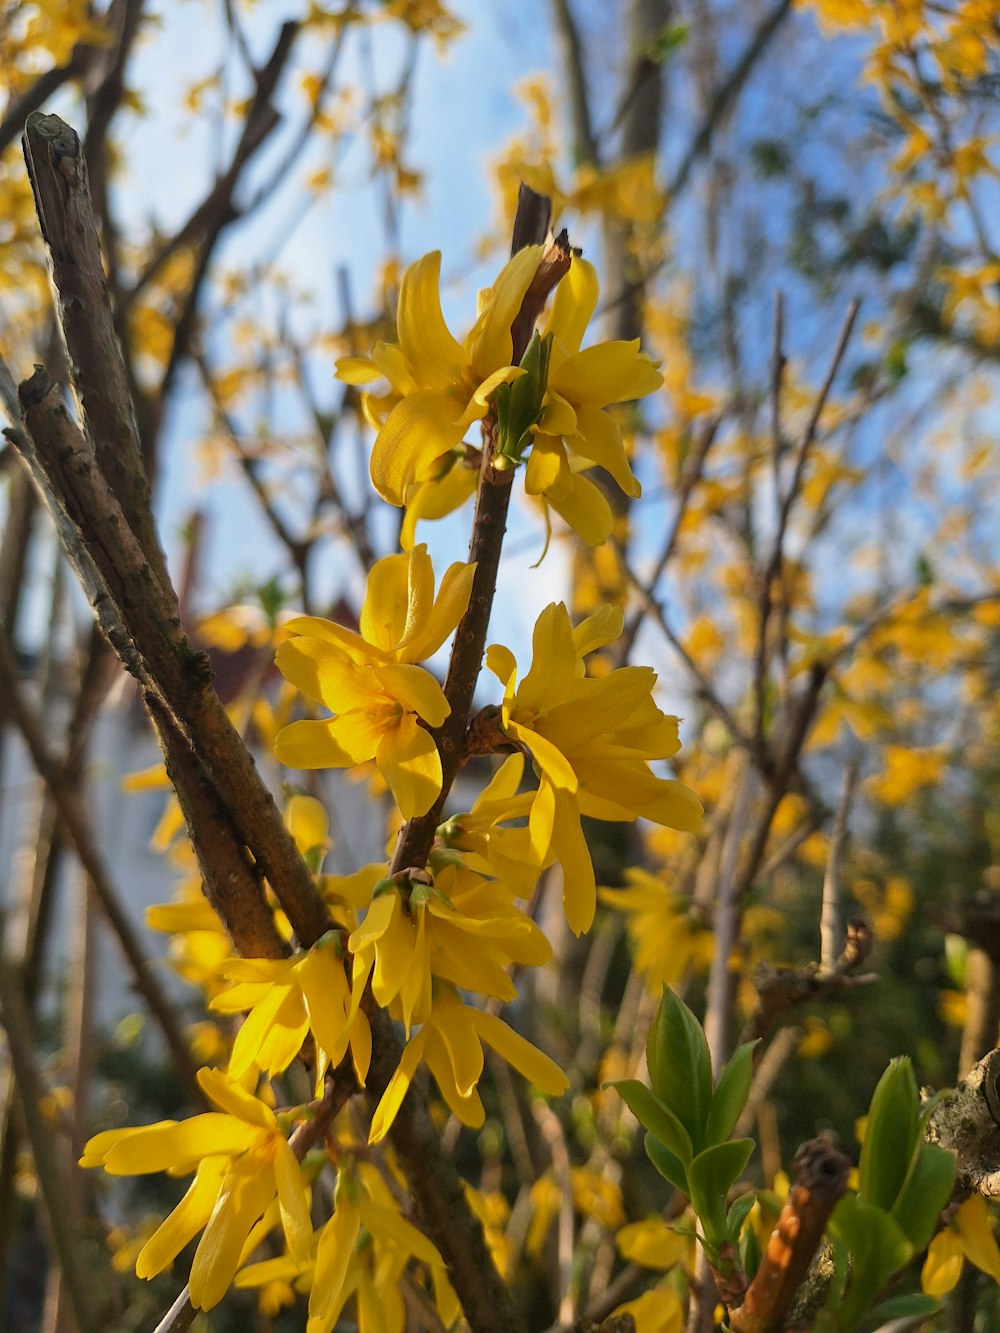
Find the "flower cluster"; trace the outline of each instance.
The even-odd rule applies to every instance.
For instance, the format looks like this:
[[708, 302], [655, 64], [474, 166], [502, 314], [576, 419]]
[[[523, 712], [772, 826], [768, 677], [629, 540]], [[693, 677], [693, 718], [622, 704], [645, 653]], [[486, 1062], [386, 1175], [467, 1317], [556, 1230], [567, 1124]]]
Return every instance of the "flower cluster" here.
[[[679, 749], [678, 723], [654, 702], [655, 672], [643, 667], [587, 668], [622, 633], [622, 612], [606, 606], [574, 627], [564, 604], [547, 606], [535, 625], [531, 666], [521, 678], [511, 649], [494, 644], [485, 656], [502, 689], [469, 733], [466, 752], [499, 756], [499, 767], [470, 808], [435, 827], [444, 778], [438, 735], [454, 704], [429, 664], [475, 606], [484, 640], [490, 591], [475, 593], [477, 565], [454, 562], [437, 583], [427, 547], [412, 540], [416, 519], [442, 516], [471, 493], [480, 467], [465, 433], [478, 422], [494, 474], [522, 470], [526, 490], [594, 544], [611, 532], [611, 507], [586, 472], [600, 466], [629, 497], [640, 492], [612, 405], [644, 396], [663, 383], [659, 371], [633, 341], [581, 346], [599, 294], [594, 269], [578, 256], [566, 260], [550, 314], [515, 365], [513, 328], [538, 275], [542, 246], [518, 252], [481, 298], [477, 321], [460, 343], [445, 325], [439, 299], [440, 255], [425, 255], [404, 276], [398, 306], [398, 343], [337, 363], [341, 379], [368, 386], [364, 407], [377, 432], [370, 461], [373, 484], [389, 503], [406, 507], [404, 551], [372, 565], [356, 626], [304, 615], [277, 628], [277, 668], [305, 703], [303, 717], [268, 721], [277, 759], [292, 771], [374, 765], [392, 796], [396, 820], [425, 822], [427, 851], [420, 866], [378, 863], [341, 877], [321, 873], [330, 838], [321, 802], [296, 790], [286, 795], [286, 822], [330, 909], [332, 929], [305, 949], [272, 903], [285, 958], [236, 958], [208, 910], [191, 899], [154, 910], [154, 923], [180, 939], [188, 977], [202, 985], [211, 1012], [224, 1020], [217, 1057], [227, 1068], [201, 1070], [200, 1085], [220, 1111], [142, 1128], [105, 1131], [88, 1142], [82, 1162], [113, 1173], [195, 1173], [188, 1194], [138, 1251], [136, 1271], [145, 1278], [163, 1270], [200, 1231], [190, 1285], [193, 1304], [211, 1309], [229, 1286], [260, 1287], [270, 1309], [309, 1291], [309, 1333], [332, 1329], [353, 1297], [360, 1326], [403, 1328], [399, 1281], [413, 1260], [428, 1274], [440, 1320], [451, 1325], [459, 1311], [438, 1250], [400, 1215], [385, 1149], [368, 1158], [390, 1131], [420, 1067], [429, 1072], [450, 1112], [465, 1126], [482, 1127], [487, 1113], [479, 1090], [487, 1046], [550, 1098], [564, 1094], [569, 1082], [560, 1067], [494, 1011], [519, 997], [519, 972], [547, 964], [553, 947], [525, 905], [548, 867], [561, 868], [565, 917], [576, 934], [590, 928], [596, 909], [596, 882], [581, 820], [649, 821], [685, 831], [697, 827], [701, 807], [691, 790], [654, 767]], [[364, 1088], [372, 1061], [372, 1005], [401, 1024], [406, 1046], [371, 1116], [367, 1148], [356, 1147], [353, 1129], [325, 1130], [324, 1151], [305, 1155], [306, 1131], [338, 1066]], [[577, 1172], [578, 1208], [613, 1228], [623, 1220], [596, 1178]], [[297, 1056], [312, 1069], [316, 1101], [275, 1111], [274, 1103]], [[332, 1216], [314, 1231], [309, 1192], [316, 1174], [331, 1162], [337, 1172]], [[252, 1263], [262, 1238], [281, 1227], [284, 1255]]]

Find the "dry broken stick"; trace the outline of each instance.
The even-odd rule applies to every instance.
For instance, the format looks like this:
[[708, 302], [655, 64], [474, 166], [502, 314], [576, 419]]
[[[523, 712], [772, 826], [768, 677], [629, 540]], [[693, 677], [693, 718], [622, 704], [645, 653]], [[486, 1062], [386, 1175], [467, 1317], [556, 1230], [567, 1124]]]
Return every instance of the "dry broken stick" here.
[[767, 1245], [761, 1264], [740, 1305], [730, 1312], [730, 1323], [734, 1333], [777, 1333], [785, 1327], [785, 1322], [822, 1239], [825, 1228], [834, 1207], [845, 1191], [850, 1161], [826, 1139], [815, 1139], [800, 1147], [793, 1162], [794, 1180], [789, 1196]]

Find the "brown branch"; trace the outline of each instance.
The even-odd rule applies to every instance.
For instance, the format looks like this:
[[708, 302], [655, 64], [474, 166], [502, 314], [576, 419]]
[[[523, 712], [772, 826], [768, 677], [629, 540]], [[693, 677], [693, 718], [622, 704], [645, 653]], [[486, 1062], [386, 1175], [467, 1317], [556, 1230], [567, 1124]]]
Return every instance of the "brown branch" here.
[[95, 610], [113, 609], [112, 624], [121, 626], [111, 639], [124, 664], [144, 686], [154, 691], [195, 750], [241, 838], [262, 868], [305, 948], [311, 946], [330, 926], [327, 910], [266, 786], [213, 687], [208, 655], [195, 649], [181, 623], [173, 590], [160, 583], [116, 500], [66, 410], [60, 393], [42, 368], [20, 389], [25, 420], [47, 500], [65, 511], [99, 579]]
[[846, 1189], [850, 1161], [827, 1140], [819, 1138], [800, 1146], [793, 1162], [795, 1177], [790, 1194], [771, 1236], [759, 1268], [739, 1307], [730, 1311], [730, 1323], [734, 1333], [777, 1333], [785, 1327], [785, 1320], [822, 1239], [824, 1230], [835, 1205]]
[[140, 452], [124, 360], [115, 330], [114, 319], [90, 197], [87, 167], [76, 132], [58, 117], [34, 112], [27, 120], [24, 138], [25, 156], [42, 233], [50, 259], [60, 318], [82, 412], [84, 429], [95, 458], [161, 586], [169, 586], [165, 560], [150, 509], [150, 490]]

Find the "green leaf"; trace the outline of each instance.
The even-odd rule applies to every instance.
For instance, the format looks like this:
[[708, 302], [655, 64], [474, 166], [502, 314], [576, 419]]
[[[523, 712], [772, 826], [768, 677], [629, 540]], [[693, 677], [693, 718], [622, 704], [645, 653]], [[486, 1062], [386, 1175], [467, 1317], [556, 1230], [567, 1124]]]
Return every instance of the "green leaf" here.
[[708, 1245], [717, 1247], [728, 1238], [726, 1202], [729, 1190], [742, 1173], [755, 1146], [752, 1139], [737, 1139], [709, 1147], [695, 1157], [688, 1168], [689, 1196], [695, 1211], [703, 1227]]
[[914, 1253], [914, 1248], [900, 1227], [887, 1211], [850, 1193], [839, 1201], [830, 1219], [829, 1232], [832, 1238], [846, 1248], [853, 1261], [845, 1292], [834, 1308], [828, 1303], [827, 1307], [833, 1317], [833, 1327], [845, 1333], [854, 1333], [861, 1318], [894, 1274], [905, 1266]]
[[712, 1094], [711, 1059], [703, 1028], [694, 1015], [669, 987], [664, 985], [660, 1002], [654, 1015], [647, 1043], [647, 1059], [653, 1092], [680, 1120], [687, 1130], [696, 1151], [704, 1147], [704, 1129]]
[[859, 1193], [862, 1200], [890, 1212], [906, 1178], [919, 1143], [919, 1095], [911, 1063], [906, 1056], [891, 1061], [873, 1093], [859, 1163]]
[[911, 1293], [891, 1298], [875, 1307], [872, 1312], [872, 1317], [878, 1320], [880, 1325], [898, 1319], [928, 1318], [941, 1309], [941, 1302], [936, 1298], [919, 1293]]
[[924, 1144], [915, 1163], [898, 1195], [891, 1212], [916, 1250], [923, 1249], [929, 1242], [936, 1228], [942, 1210], [951, 1196], [956, 1170], [956, 1161], [952, 1153], [935, 1145]]
[[647, 1133], [644, 1146], [650, 1160], [662, 1176], [671, 1184], [685, 1195], [689, 1195], [689, 1183], [684, 1163], [658, 1139]]
[[705, 1146], [727, 1141], [745, 1105], [751, 1084], [753, 1051], [758, 1042], [754, 1041], [740, 1046], [724, 1067], [712, 1095], [711, 1105], [706, 1125]]
[[644, 1128], [662, 1143], [687, 1167], [693, 1157], [693, 1148], [689, 1134], [676, 1115], [657, 1098], [645, 1085], [637, 1080], [623, 1080], [604, 1085], [614, 1087]]

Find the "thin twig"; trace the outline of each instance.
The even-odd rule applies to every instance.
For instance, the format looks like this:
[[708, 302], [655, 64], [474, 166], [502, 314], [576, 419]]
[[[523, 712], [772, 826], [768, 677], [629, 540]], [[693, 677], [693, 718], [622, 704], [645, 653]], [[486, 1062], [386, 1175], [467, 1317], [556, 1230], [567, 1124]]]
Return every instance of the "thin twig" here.
[[820, 972], [832, 970], [842, 950], [841, 885], [843, 852], [846, 839], [849, 816], [860, 768], [860, 755], [855, 755], [845, 767], [840, 796], [831, 834], [823, 885], [820, 927], [821, 941]]

